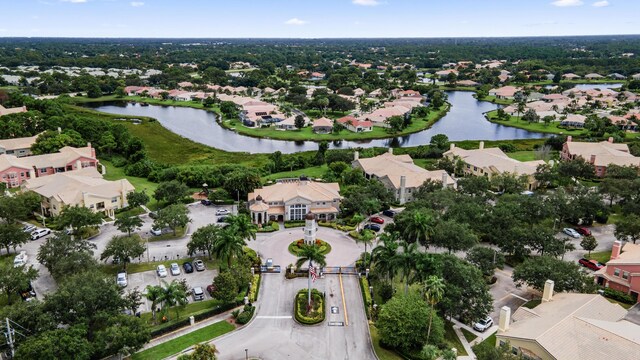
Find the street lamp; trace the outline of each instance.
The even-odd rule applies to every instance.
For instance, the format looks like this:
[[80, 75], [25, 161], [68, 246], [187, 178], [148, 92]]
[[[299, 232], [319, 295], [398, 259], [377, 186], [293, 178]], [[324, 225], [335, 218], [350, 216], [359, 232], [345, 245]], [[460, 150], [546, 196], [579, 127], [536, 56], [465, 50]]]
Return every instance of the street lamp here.
[[245, 349], [245, 359], [248, 360], [248, 349]]

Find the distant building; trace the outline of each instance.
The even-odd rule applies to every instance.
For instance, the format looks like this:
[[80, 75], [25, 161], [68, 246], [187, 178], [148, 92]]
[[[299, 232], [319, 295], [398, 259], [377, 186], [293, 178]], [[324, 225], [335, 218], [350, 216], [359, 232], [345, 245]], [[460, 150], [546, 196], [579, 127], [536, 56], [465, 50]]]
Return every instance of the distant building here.
[[596, 280], [599, 285], [619, 291], [629, 295], [637, 302], [640, 302], [640, 244], [635, 244], [628, 242], [623, 245], [620, 241], [614, 241], [611, 257], [606, 266], [595, 273]]
[[31, 146], [35, 143], [37, 138], [40, 135], [35, 135], [35, 136], [19, 138], [7, 139], [0, 140], [0, 154], [4, 154], [11, 155], [18, 157], [22, 157], [31, 155]]
[[323, 134], [331, 133], [333, 129], [333, 120], [323, 117], [320, 118], [313, 121], [312, 128], [314, 133]]
[[572, 137], [568, 136], [566, 141], [560, 154], [561, 159], [567, 161], [573, 160], [581, 158], [593, 165], [597, 177], [604, 177], [608, 166], [612, 164], [620, 166], [640, 166], [640, 157], [636, 157], [630, 154], [629, 148], [627, 144], [617, 143], [613, 143], [613, 138], [609, 138], [608, 141], [604, 141], [595, 143], [583, 142], [576, 142], [572, 141]]
[[359, 120], [352, 116], [346, 116], [341, 118], [336, 120], [336, 121], [344, 126], [348, 130], [354, 132], [369, 132], [373, 130], [373, 125], [371, 121], [365, 120]]

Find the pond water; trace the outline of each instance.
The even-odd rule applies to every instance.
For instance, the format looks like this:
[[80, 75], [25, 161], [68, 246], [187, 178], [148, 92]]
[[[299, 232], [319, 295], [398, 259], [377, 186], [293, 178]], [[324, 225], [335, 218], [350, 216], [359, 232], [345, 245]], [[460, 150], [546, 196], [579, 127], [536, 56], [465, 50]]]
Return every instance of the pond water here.
[[[213, 113], [193, 108], [155, 105], [143, 106], [137, 104], [122, 102], [113, 102], [109, 103], [95, 103], [88, 105], [96, 110], [107, 113], [151, 117], [156, 119], [165, 127], [175, 133], [200, 143], [226, 151], [257, 153], [271, 153], [279, 150], [284, 153], [291, 153], [310, 150], [317, 150], [318, 144], [314, 142], [274, 140], [249, 137], [221, 127], [217, 122]], [[454, 141], [469, 140], [502, 140], [536, 138], [541, 138], [547, 135], [492, 123], [483, 118], [485, 112], [497, 109], [499, 105], [475, 100], [472, 92], [452, 91], [447, 93], [451, 107], [450, 111], [430, 128], [417, 133], [395, 138], [360, 141], [337, 141], [329, 143], [331, 148], [372, 147], [408, 147], [428, 144], [433, 135], [444, 134]]]

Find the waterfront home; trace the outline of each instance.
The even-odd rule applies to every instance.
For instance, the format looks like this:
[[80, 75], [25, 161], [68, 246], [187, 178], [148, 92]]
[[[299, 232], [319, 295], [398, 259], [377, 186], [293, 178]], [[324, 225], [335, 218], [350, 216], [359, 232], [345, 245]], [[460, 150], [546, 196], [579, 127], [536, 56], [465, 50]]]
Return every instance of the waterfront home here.
[[626, 79], [626, 76], [623, 75], [618, 73], [612, 73], [607, 76], [610, 78], [616, 80], [622, 80]]
[[333, 120], [329, 119], [325, 117], [321, 117], [321, 118], [314, 120], [312, 126], [313, 132], [319, 134], [327, 134], [332, 132], [333, 128]]
[[448, 70], [443, 70], [435, 72], [435, 75], [441, 80], [446, 80], [450, 73], [452, 73], [456, 75], [458, 75], [458, 71], [453, 69], [446, 69]]
[[411, 109], [403, 106], [395, 106], [391, 107], [386, 107], [374, 110], [374, 111], [368, 114], [364, 114], [358, 118], [361, 120], [369, 121], [375, 126], [384, 127], [388, 127], [386, 121], [390, 118], [394, 116], [399, 116], [405, 118], [410, 115]]
[[561, 120], [560, 125], [563, 126], [568, 127], [583, 128], [586, 118], [586, 116], [579, 114], [568, 114], [563, 117], [565, 118]]
[[504, 87], [496, 88], [489, 90], [489, 96], [493, 96], [497, 98], [498, 99], [514, 99], [517, 92], [518, 92], [522, 89], [512, 86], [502, 86]]
[[576, 74], [572, 73], [567, 73], [562, 75], [562, 78], [566, 80], [575, 80], [580, 78], [580, 76]]
[[585, 76], [584, 78], [588, 80], [593, 80], [602, 79], [605, 77], [601, 75], [596, 73], [591, 73], [586, 75]]
[[348, 130], [354, 132], [369, 132], [373, 130], [373, 125], [371, 121], [365, 120], [359, 120], [352, 116], [346, 116], [341, 118], [336, 120], [336, 121], [344, 126]]
[[597, 142], [573, 142], [572, 136], [568, 136], [566, 141], [560, 154], [561, 160], [569, 161], [581, 158], [588, 162], [594, 166], [595, 175], [599, 177], [604, 177], [608, 166], [612, 164], [620, 166], [640, 166], [640, 157], [636, 157], [630, 154], [629, 148], [627, 144], [619, 143], [613, 143], [613, 139], [611, 136], [607, 141]]
[[32, 154], [31, 150], [31, 146], [35, 143], [37, 138], [40, 135], [34, 135], [36, 136], [17, 138], [0, 140], [0, 154], [12, 155], [17, 157], [21, 157], [28, 156]]

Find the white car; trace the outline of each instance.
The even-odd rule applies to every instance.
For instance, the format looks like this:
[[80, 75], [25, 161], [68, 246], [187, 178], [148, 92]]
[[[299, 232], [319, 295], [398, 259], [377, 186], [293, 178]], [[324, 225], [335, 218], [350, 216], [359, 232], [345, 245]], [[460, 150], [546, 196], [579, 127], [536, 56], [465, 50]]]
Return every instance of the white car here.
[[192, 289], [192, 293], [194, 301], [201, 301], [205, 299], [205, 297], [204, 292], [202, 287], [195, 287]]
[[160, 236], [162, 234], [162, 230], [160, 229], [152, 229], [151, 228], [150, 233], [155, 236]]
[[21, 251], [14, 259], [14, 267], [17, 267], [26, 265], [28, 258], [28, 257], [25, 251]]
[[171, 263], [170, 268], [171, 273], [173, 276], [177, 276], [181, 274], [180, 266], [176, 263]]
[[569, 236], [575, 238], [580, 238], [581, 236], [577, 231], [571, 228], [564, 228], [562, 232]]
[[51, 230], [46, 228], [40, 228], [42, 229], [37, 229], [32, 232], [31, 235], [31, 240], [36, 240], [45, 236], [51, 233]]
[[126, 287], [128, 285], [127, 276], [126, 272], [119, 272], [117, 275], [117, 277], [116, 281], [118, 285], [122, 287]]
[[25, 224], [23, 228], [23, 231], [29, 233], [34, 232], [32, 231], [36, 230], [36, 226], [29, 224]]
[[490, 328], [493, 324], [493, 320], [491, 317], [487, 316], [487, 317], [473, 324], [473, 328], [478, 331], [483, 332]]
[[167, 270], [165, 266], [161, 264], [162, 265], [158, 265], [156, 271], [158, 276], [162, 278], [167, 277], [168, 274]]
[[216, 211], [216, 215], [226, 215], [230, 214], [230, 211], [226, 209], [219, 209]]

